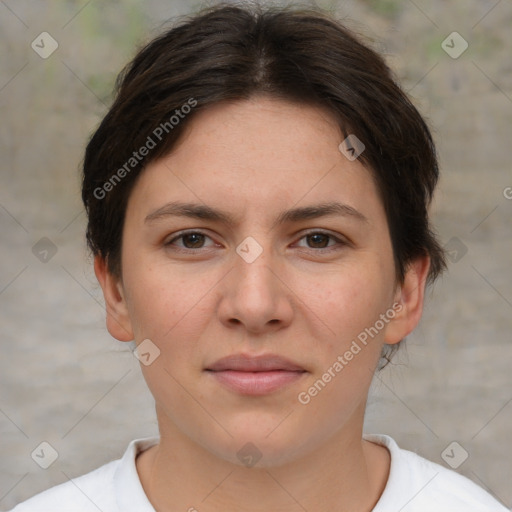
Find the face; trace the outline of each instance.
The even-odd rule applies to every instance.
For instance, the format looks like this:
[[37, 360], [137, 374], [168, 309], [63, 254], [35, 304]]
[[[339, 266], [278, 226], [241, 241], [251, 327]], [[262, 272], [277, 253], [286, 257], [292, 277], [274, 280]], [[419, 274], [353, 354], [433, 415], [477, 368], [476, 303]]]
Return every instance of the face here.
[[138, 179], [128, 203], [122, 242], [122, 281], [115, 283], [98, 261], [97, 273], [107, 298], [109, 331], [120, 340], [136, 339], [149, 360], [156, 359], [141, 369], [156, 402], [162, 438], [168, 432], [200, 445], [214, 455], [239, 464], [238, 450], [251, 441], [263, 455], [262, 464], [276, 465], [310, 453], [341, 436], [360, 435], [366, 396], [384, 342], [395, 343], [409, 333], [418, 319], [426, 266], [410, 270], [402, 287], [396, 284], [392, 249], [385, 213], [370, 173], [358, 160], [350, 161], [337, 149], [343, 138], [334, 120], [317, 108], [262, 97], [214, 106], [200, 113], [190, 124], [175, 152], [148, 166]]

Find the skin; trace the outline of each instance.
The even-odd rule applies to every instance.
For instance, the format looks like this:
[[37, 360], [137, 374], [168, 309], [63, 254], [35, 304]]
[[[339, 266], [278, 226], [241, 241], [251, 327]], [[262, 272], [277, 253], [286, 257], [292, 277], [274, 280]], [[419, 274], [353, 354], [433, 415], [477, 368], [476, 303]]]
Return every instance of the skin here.
[[[336, 123], [325, 110], [260, 96], [210, 107], [191, 120], [184, 136], [171, 154], [148, 165], [137, 181], [128, 203], [122, 241], [122, 279], [110, 275], [104, 260], [96, 256], [95, 270], [107, 303], [107, 327], [112, 336], [122, 341], [149, 339], [162, 351], [152, 364], [140, 367], [155, 399], [161, 442], [137, 457], [137, 469], [145, 492], [158, 512], [195, 509], [202, 511], [277, 511], [372, 510], [385, 487], [391, 461], [386, 448], [361, 439], [365, 406], [372, 377], [384, 343], [396, 344], [413, 330], [421, 317], [429, 257], [411, 262], [403, 283], [397, 283], [387, 220], [371, 174], [358, 160], [350, 161], [337, 149], [344, 137]], [[255, 355], [273, 353], [289, 358], [306, 370], [300, 380], [265, 396], [243, 396], [222, 386], [204, 369], [221, 357], [241, 352]], [[373, 325], [397, 301], [403, 308], [307, 405], [300, 404], [296, 396], [318, 380], [364, 329]], [[190, 202], [223, 210], [234, 218], [232, 223], [167, 215], [145, 223], [145, 217], [171, 201]], [[366, 217], [364, 222], [352, 215], [333, 215], [273, 225], [281, 211], [331, 201], [347, 204]], [[250, 264], [237, 254], [236, 247], [250, 235], [264, 251]], [[254, 444], [263, 456], [253, 468], [245, 467], [236, 454], [248, 441]], [[181, 230], [200, 230], [207, 237], [174, 239]], [[335, 238], [305, 236], [321, 230]]]

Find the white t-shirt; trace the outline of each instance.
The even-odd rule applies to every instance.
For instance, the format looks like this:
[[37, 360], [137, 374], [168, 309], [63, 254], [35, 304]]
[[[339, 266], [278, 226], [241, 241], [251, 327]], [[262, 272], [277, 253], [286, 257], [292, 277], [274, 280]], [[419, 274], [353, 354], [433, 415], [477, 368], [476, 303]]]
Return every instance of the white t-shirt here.
[[[410, 451], [400, 449], [394, 440], [386, 435], [364, 434], [364, 439], [387, 447], [391, 455], [391, 464], [389, 477], [384, 492], [372, 512], [510, 512], [505, 507], [466, 477], [425, 459]], [[155, 512], [144, 491], [137, 473], [135, 461], [137, 454], [157, 443], [159, 438], [154, 437], [131, 441], [122, 459], [113, 461], [89, 473], [49, 489], [16, 506], [11, 512], [99, 512]]]

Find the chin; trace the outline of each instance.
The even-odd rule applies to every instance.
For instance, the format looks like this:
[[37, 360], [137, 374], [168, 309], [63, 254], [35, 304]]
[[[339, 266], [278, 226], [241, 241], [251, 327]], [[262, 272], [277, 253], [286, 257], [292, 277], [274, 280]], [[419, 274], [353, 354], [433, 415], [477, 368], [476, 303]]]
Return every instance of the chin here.
[[308, 452], [307, 446], [308, 442], [304, 435], [304, 430], [296, 426], [295, 430], [292, 425], [285, 426], [286, 418], [281, 425], [282, 417], [277, 421], [273, 421], [271, 429], [266, 425], [270, 422], [262, 421], [260, 414], [258, 418], [253, 418], [252, 422], [246, 420], [228, 428], [233, 437], [225, 437], [213, 446], [209, 443], [211, 452], [218, 457], [242, 467], [253, 468], [269, 468], [281, 466], [291, 462]]

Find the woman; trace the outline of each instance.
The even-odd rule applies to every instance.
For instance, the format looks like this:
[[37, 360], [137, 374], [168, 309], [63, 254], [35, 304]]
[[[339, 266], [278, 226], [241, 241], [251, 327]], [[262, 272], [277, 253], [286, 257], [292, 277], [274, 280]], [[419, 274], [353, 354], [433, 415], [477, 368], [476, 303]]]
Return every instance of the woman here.
[[468, 479], [398, 447], [390, 436], [362, 434], [365, 406], [372, 377], [420, 321], [426, 284], [436, 278], [445, 267], [443, 251], [431, 230], [427, 210], [439, 176], [435, 148], [425, 122], [392, 77], [383, 60], [328, 14], [312, 10], [217, 5], [189, 18], [144, 47], [120, 76], [116, 100], [88, 144], [84, 161], [82, 195], [88, 216], [87, 240], [95, 258], [94, 267], [106, 301], [108, 330], [117, 340], [136, 343], [143, 374], [155, 400], [160, 437], [132, 441], [123, 458], [17, 505], [14, 512], [35, 511], [268, 511], [505, 511], [504, 507]]

